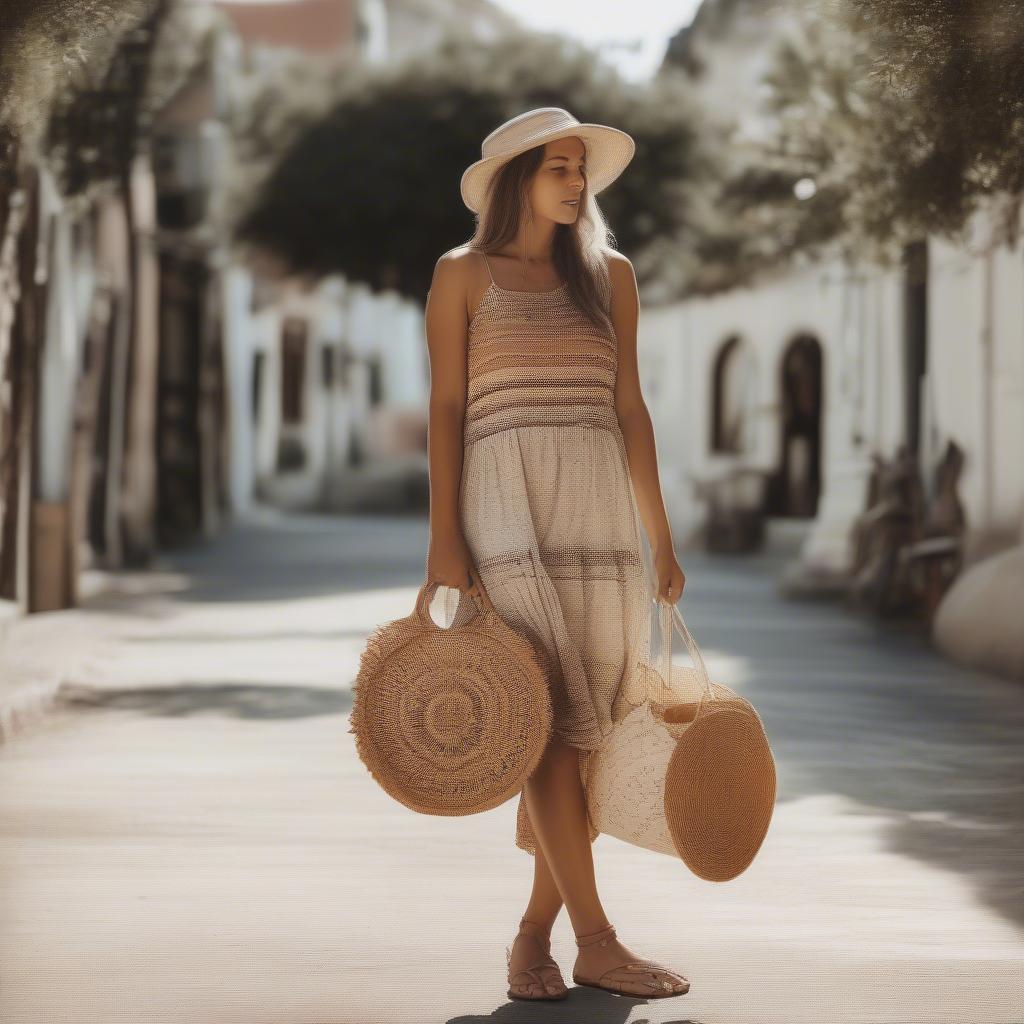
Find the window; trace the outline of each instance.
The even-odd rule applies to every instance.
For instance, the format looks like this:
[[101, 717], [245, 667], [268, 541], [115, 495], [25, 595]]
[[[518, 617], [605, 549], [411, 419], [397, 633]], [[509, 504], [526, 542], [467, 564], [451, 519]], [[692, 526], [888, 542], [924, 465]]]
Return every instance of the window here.
[[307, 338], [308, 325], [304, 319], [296, 317], [285, 318], [282, 328], [282, 351], [281, 398], [282, 422], [290, 424], [300, 423], [303, 417]]

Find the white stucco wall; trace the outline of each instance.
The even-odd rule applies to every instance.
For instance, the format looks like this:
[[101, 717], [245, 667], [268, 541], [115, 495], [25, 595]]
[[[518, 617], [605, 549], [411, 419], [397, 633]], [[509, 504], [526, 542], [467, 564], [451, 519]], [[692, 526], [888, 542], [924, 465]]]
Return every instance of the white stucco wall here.
[[[265, 370], [261, 386], [261, 411], [254, 428], [252, 472], [262, 498], [287, 504], [315, 502], [336, 475], [344, 473], [352, 435], [357, 435], [367, 458], [376, 458], [370, 401], [370, 363], [380, 364], [381, 409], [427, 408], [428, 374], [422, 307], [392, 292], [375, 293], [363, 285], [352, 285], [340, 277], [330, 277], [308, 290], [291, 286], [279, 301], [250, 317], [251, 352], [248, 360], [251, 374], [252, 356], [257, 349], [265, 354]], [[286, 425], [281, 420], [281, 328], [288, 315], [305, 319], [308, 327], [302, 423]], [[306, 464], [300, 471], [277, 470], [278, 439], [286, 435], [299, 439], [306, 451]], [[335, 351], [335, 374], [331, 385], [324, 384], [322, 350], [327, 345]], [[342, 352], [355, 358], [346, 375], [341, 372]], [[241, 393], [250, 394], [251, 379]]]
[[228, 264], [220, 276], [226, 393], [229, 464], [227, 485], [229, 506], [234, 513], [245, 511], [251, 505], [256, 473], [256, 424], [252, 409], [253, 365], [255, 345], [251, 318], [252, 276], [248, 269], [238, 264]]
[[80, 320], [79, 298], [75, 288], [75, 267], [71, 236], [71, 215], [60, 197], [50, 172], [44, 168], [40, 175], [41, 201], [44, 220], [42, 251], [50, 250], [53, 259], [43, 264], [48, 273], [46, 299], [45, 341], [41, 350], [37, 494], [43, 501], [58, 502], [66, 500], [68, 493], [75, 394], [81, 348], [84, 338], [84, 325]]
[[[929, 353], [930, 383], [935, 405], [935, 427], [941, 444], [950, 436], [967, 451], [960, 489], [972, 534], [1014, 534], [1020, 531], [1024, 512], [1024, 336], [1024, 246], [1000, 246], [985, 255], [939, 240], [931, 241], [930, 342]], [[975, 239], [980, 249], [984, 244], [984, 221], [980, 218]]]
[[[736, 465], [773, 469], [779, 462], [781, 437], [780, 366], [788, 342], [799, 333], [817, 337], [823, 349], [823, 416], [822, 491], [816, 525], [803, 554], [808, 563], [839, 568], [848, 553], [846, 542], [850, 520], [862, 506], [872, 451], [890, 456], [906, 435], [902, 268], [846, 267], [833, 260], [791, 271], [754, 287], [642, 310], [638, 337], [643, 388], [655, 425], [666, 500], [686, 532], [698, 523], [703, 512], [693, 500], [689, 477], [710, 478]], [[929, 477], [949, 438], [967, 452], [959, 492], [968, 516], [968, 545], [992, 535], [1018, 536], [1024, 516], [1024, 306], [1024, 244], [990, 246], [991, 222], [981, 213], [970, 243], [929, 239], [928, 346], [922, 413], [922, 463]], [[712, 453], [710, 432], [714, 365], [719, 348], [734, 334], [750, 344], [757, 367], [751, 450], [741, 455]]]
[[[692, 478], [715, 478], [738, 466], [774, 470], [780, 462], [782, 434], [780, 383], [782, 361], [789, 343], [802, 333], [816, 338], [822, 349], [822, 491], [819, 514], [847, 519], [850, 505], [861, 503], [872, 448], [889, 451], [901, 435], [902, 353], [901, 347], [899, 277], [893, 272], [848, 269], [837, 260], [793, 270], [756, 286], [641, 311], [638, 340], [642, 385], [654, 421], [663, 486], [678, 525], [684, 534], [697, 526], [704, 512], [693, 496]], [[750, 449], [740, 454], [715, 453], [710, 449], [714, 366], [721, 347], [736, 334], [748, 345], [756, 371], [750, 414]], [[832, 561], [844, 558], [844, 551], [826, 543], [819, 557]], [[841, 493], [841, 509], [830, 509], [829, 501]]]

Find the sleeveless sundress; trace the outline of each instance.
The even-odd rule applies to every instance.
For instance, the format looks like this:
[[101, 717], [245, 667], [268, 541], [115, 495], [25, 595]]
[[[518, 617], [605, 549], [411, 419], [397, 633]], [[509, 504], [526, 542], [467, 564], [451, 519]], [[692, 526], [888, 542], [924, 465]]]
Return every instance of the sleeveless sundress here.
[[[460, 522], [478, 572], [497, 611], [508, 624], [529, 636], [547, 657], [552, 689], [553, 729], [566, 743], [579, 749], [581, 779], [586, 786], [587, 757], [619, 721], [646, 698], [643, 665], [650, 662], [650, 618], [653, 572], [640, 532], [640, 522], [614, 402], [618, 358], [615, 331], [609, 316], [597, 327], [572, 303], [566, 284], [547, 291], [513, 291], [496, 285], [488, 262], [491, 281], [468, 326], [468, 384], [460, 497]], [[516, 846], [534, 855], [536, 843], [522, 792], [517, 811]], [[472, 613], [469, 597], [463, 594], [455, 618]], [[591, 842], [599, 834], [590, 824]]]

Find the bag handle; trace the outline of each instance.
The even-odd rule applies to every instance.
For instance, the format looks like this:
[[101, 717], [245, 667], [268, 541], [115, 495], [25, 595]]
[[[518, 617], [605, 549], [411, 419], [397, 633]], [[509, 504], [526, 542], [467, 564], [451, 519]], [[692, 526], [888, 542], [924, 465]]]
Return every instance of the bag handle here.
[[[445, 585], [428, 577], [419, 589], [415, 604], [415, 612], [424, 624], [435, 629], [442, 629], [434, 621], [429, 613], [429, 606], [440, 586]], [[491, 611], [497, 613], [487, 593], [482, 580], [474, 565], [469, 571], [473, 581], [471, 586], [464, 591], [475, 603], [478, 610], [472, 621], [482, 616], [485, 611]]]
[[706, 667], [701, 654], [676, 605], [656, 597], [655, 601], [659, 606], [660, 632], [662, 651], [662, 674], [666, 687], [670, 685], [671, 673], [672, 628], [674, 623], [685, 642], [689, 653], [703, 685], [705, 693], [701, 698], [701, 706], [705, 700], [711, 701], [715, 699]]

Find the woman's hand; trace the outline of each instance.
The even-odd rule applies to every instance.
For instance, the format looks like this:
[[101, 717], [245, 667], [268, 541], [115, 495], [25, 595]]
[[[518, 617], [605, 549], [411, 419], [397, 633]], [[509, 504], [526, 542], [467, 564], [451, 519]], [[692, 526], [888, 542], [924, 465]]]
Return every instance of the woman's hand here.
[[475, 565], [472, 555], [461, 531], [436, 537], [432, 535], [429, 544], [426, 572], [428, 580], [465, 592], [475, 583], [470, 571], [475, 572]]
[[685, 574], [671, 547], [667, 547], [663, 552], [655, 552], [653, 559], [655, 572], [658, 580], [658, 600], [671, 604], [676, 604], [681, 596], [685, 585]]

